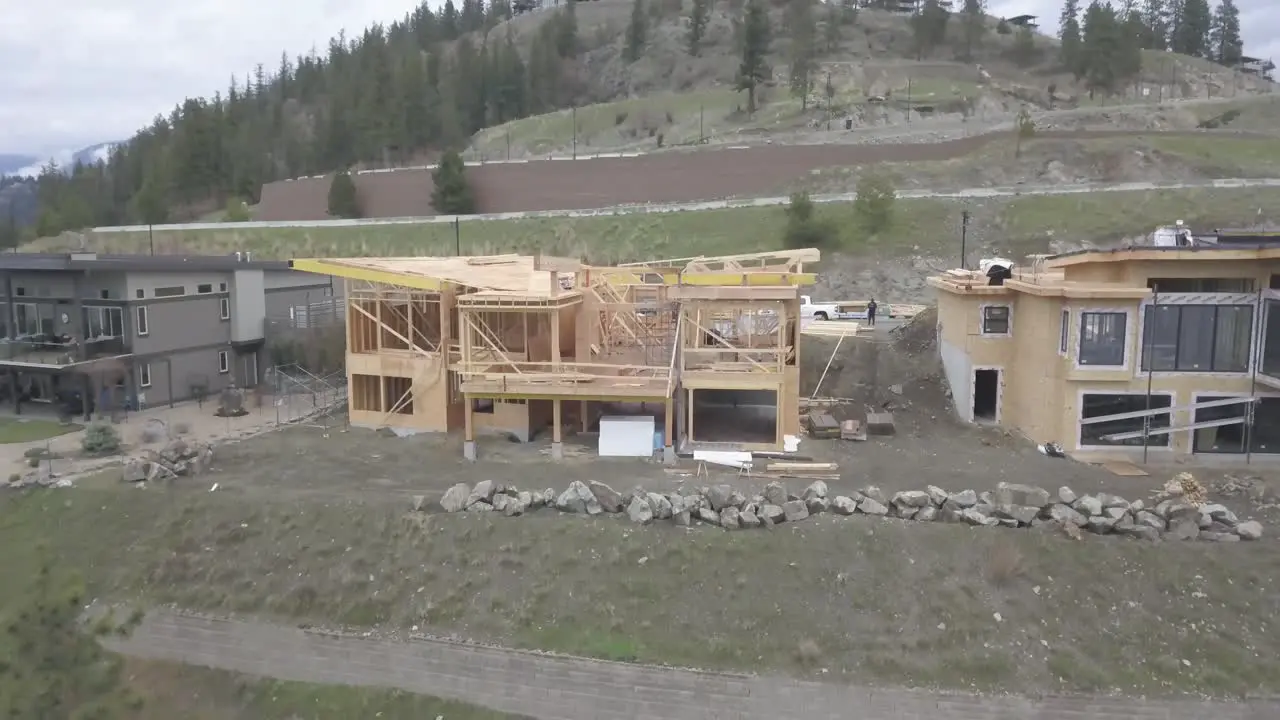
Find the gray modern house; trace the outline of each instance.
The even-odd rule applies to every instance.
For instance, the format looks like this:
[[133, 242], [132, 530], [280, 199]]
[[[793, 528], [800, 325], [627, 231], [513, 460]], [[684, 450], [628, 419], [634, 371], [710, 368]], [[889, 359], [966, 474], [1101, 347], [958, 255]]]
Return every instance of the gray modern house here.
[[146, 408], [218, 393], [230, 384], [246, 388], [258, 385], [266, 368], [264, 348], [269, 319], [311, 312], [318, 301], [342, 290], [328, 277], [290, 270], [286, 261], [252, 261], [247, 254], [220, 256], [57, 254], [12, 253], [0, 255], [3, 302], [0, 315], [0, 396], [20, 412], [24, 403], [62, 403], [87, 413], [95, 406]]

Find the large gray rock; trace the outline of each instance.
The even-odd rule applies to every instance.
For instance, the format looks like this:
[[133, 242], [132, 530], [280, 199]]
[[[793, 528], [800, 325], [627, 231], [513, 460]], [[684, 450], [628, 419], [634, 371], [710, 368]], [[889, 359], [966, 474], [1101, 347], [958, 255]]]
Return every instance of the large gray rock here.
[[864, 496], [858, 504], [858, 510], [863, 513], [875, 516], [884, 516], [888, 514], [889, 510], [888, 506], [881, 502], [869, 496]]
[[696, 513], [696, 517], [703, 522], [713, 525], [719, 526], [720, 522], [720, 514], [713, 510], [708, 506], [700, 506]]
[[1110, 508], [1120, 508], [1128, 510], [1131, 504], [1124, 498], [1117, 495], [1106, 493], [1099, 493], [1096, 496], [1103, 506], [1104, 510]]
[[708, 488], [704, 495], [709, 503], [712, 510], [719, 512], [732, 504], [733, 495], [735, 494], [733, 488], [727, 484], [719, 484]]
[[753, 504], [748, 504], [747, 509], [742, 510], [739, 515], [739, 521], [742, 528], [747, 529], [760, 527], [763, 523], [756, 511]]
[[1127, 508], [1115, 507], [1108, 507], [1103, 509], [1103, 516], [1114, 520], [1118, 520], [1129, 514]]
[[891, 504], [897, 507], [922, 508], [932, 504], [929, 494], [923, 491], [901, 491], [894, 494]]
[[595, 514], [602, 512], [602, 508], [587, 485], [577, 480], [571, 482], [567, 488], [555, 499], [555, 507], [564, 512]]
[[1191, 517], [1181, 517], [1170, 523], [1167, 535], [1168, 539], [1188, 541], [1197, 539], [1201, 532], [1199, 526], [1198, 519]]
[[1042, 507], [1049, 503], [1049, 493], [1045, 489], [1029, 485], [1002, 482], [997, 485], [994, 497], [994, 505], [1016, 505]]
[[1088, 517], [1090, 517], [1102, 515], [1103, 505], [1100, 499], [1091, 495], [1085, 495], [1078, 498], [1076, 502], [1072, 505], [1073, 509]]
[[123, 481], [133, 483], [142, 482], [147, 479], [147, 461], [139, 458], [130, 458], [126, 463], [123, 470]]
[[1138, 512], [1133, 516], [1137, 525], [1149, 527], [1159, 532], [1164, 532], [1167, 528], [1167, 524], [1164, 518], [1150, 511], [1143, 510]]
[[841, 515], [852, 515], [857, 509], [857, 503], [852, 498], [845, 496], [836, 496], [831, 503], [831, 510], [835, 513]]
[[469, 496], [467, 504], [470, 505], [479, 502], [483, 502], [491, 504], [494, 495], [497, 489], [493, 481], [489, 480], [485, 480], [476, 484]]
[[782, 505], [782, 510], [787, 522], [796, 522], [810, 517], [806, 504], [802, 501], [796, 500], [787, 502]]
[[648, 502], [654, 513], [655, 519], [662, 520], [670, 519], [673, 514], [673, 507], [670, 501], [665, 497], [658, 493], [648, 493], [647, 498]]
[[1114, 533], [1151, 541], [1157, 541], [1161, 539], [1161, 531], [1149, 525], [1137, 523], [1127, 517], [1117, 522], [1114, 528]]
[[510, 496], [505, 494], [494, 494], [491, 505], [495, 511], [500, 513], [504, 512], [509, 502], [514, 499]]
[[1060, 504], [1071, 505], [1077, 500], [1078, 496], [1070, 487], [1062, 486], [1057, 490], [1057, 499]]
[[468, 503], [471, 493], [469, 486], [465, 483], [457, 483], [448, 489], [441, 498], [440, 503], [441, 507], [447, 512], [453, 513], [461, 511], [465, 509]]
[[909, 520], [914, 518], [920, 508], [905, 506], [900, 506], [896, 505], [891, 508], [893, 516], [903, 519]]
[[995, 507], [994, 514], [998, 518], [1015, 520], [1019, 525], [1028, 526], [1039, 515], [1040, 511], [1039, 507], [1013, 505], [999, 505]]
[[1248, 521], [1235, 525], [1235, 533], [1241, 538], [1245, 540], [1257, 540], [1261, 539], [1263, 532], [1263, 527], [1258, 521]]
[[1000, 524], [999, 519], [982, 513], [976, 506], [962, 511], [960, 515], [962, 521], [968, 524], [976, 526], [992, 527]]
[[737, 507], [731, 505], [724, 508], [720, 513], [720, 524], [722, 528], [732, 530], [741, 528], [740, 516], [741, 514]]
[[654, 520], [654, 512], [647, 499], [637, 496], [633, 496], [627, 508], [628, 517], [634, 522], [642, 524], [648, 524]]
[[863, 488], [859, 491], [862, 496], [873, 500], [882, 505], [888, 505], [888, 500], [884, 492], [877, 486], [870, 485]]
[[788, 500], [786, 491], [782, 484], [776, 481], [771, 481], [765, 486], [763, 494], [766, 503], [780, 507]]
[[818, 497], [809, 497], [803, 500], [810, 515], [819, 514], [826, 511], [829, 507], [829, 500], [824, 497]]
[[466, 512], [481, 513], [493, 512], [494, 508], [491, 504], [483, 501], [478, 501], [467, 505]]
[[1089, 517], [1085, 528], [1096, 534], [1106, 534], [1113, 531], [1118, 521], [1117, 519], [1104, 516]]
[[948, 493], [940, 487], [933, 485], [928, 485], [925, 490], [929, 497], [931, 504], [939, 508], [948, 498]]
[[806, 501], [815, 498], [820, 498], [824, 499], [828, 497], [828, 488], [827, 483], [821, 480], [816, 480], [807, 487], [803, 492], [801, 497]]
[[978, 502], [978, 497], [974, 490], [965, 490], [949, 495], [947, 500], [959, 510], [966, 509], [975, 506]]
[[922, 522], [927, 522], [935, 520], [940, 512], [938, 508], [937, 508], [932, 505], [919, 509], [916, 513], [913, 519]]
[[1199, 508], [1200, 513], [1208, 515], [1213, 521], [1218, 522], [1231, 527], [1235, 527], [1239, 522], [1237, 516], [1230, 510], [1224, 506], [1219, 504], [1207, 504]]
[[766, 503], [760, 507], [760, 515], [761, 519], [771, 524], [777, 524], [785, 521], [786, 517], [785, 513], [781, 505], [770, 503]]
[[1087, 519], [1084, 515], [1065, 505], [1061, 504], [1053, 504], [1048, 509], [1047, 514], [1049, 518], [1063, 524], [1070, 524], [1078, 527], [1082, 527], [1087, 523]]
[[604, 512], [611, 513], [619, 513], [623, 508], [623, 499], [621, 494], [608, 485], [598, 481], [590, 481], [589, 488], [594, 498]]

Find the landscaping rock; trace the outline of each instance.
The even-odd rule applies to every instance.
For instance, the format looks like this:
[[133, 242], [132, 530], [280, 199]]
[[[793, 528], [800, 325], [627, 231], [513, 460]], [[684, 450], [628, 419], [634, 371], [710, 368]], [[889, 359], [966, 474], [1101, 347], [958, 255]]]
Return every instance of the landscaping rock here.
[[1188, 541], [1197, 539], [1201, 533], [1198, 522], [1198, 519], [1190, 517], [1181, 517], [1169, 524], [1167, 538], [1175, 540]]
[[637, 495], [633, 496], [627, 508], [628, 517], [634, 522], [641, 524], [648, 524], [654, 520], [654, 512], [648, 500]]
[[863, 488], [859, 491], [862, 496], [869, 498], [882, 505], [887, 505], [888, 501], [884, 493], [879, 487], [872, 485]]
[[766, 523], [775, 524], [785, 521], [786, 516], [782, 506], [777, 504], [767, 503], [761, 506], [760, 516]]
[[876, 516], [884, 516], [888, 514], [889, 510], [888, 506], [869, 496], [864, 496], [858, 504], [858, 510], [866, 514]]
[[819, 514], [826, 511], [829, 507], [829, 501], [824, 497], [810, 497], [804, 500], [807, 509], [810, 515]]
[[999, 525], [999, 519], [983, 514], [976, 506], [962, 511], [960, 515], [963, 522], [971, 525], [989, 527]]
[[804, 502], [797, 500], [785, 502], [782, 506], [782, 510], [786, 521], [791, 522], [796, 522], [805, 519], [809, 517], [809, 513]]
[[440, 501], [441, 507], [447, 512], [452, 513], [464, 510], [467, 506], [471, 491], [468, 485], [464, 483], [458, 483], [447, 489]]
[[922, 522], [929, 522], [935, 520], [940, 510], [932, 505], [919, 509], [914, 516], [914, 520]]
[[478, 501], [468, 505], [466, 509], [467, 512], [473, 512], [477, 513], [492, 512], [494, 508], [491, 504], [483, 501]]
[[1096, 516], [1088, 518], [1085, 528], [1091, 532], [1098, 534], [1106, 534], [1113, 531], [1118, 521], [1117, 519], [1104, 516]]
[[719, 526], [720, 522], [720, 515], [708, 506], [702, 506], [697, 509], [696, 514], [697, 518], [703, 522], [713, 525]]
[[655, 519], [660, 520], [670, 519], [673, 514], [673, 507], [670, 501], [665, 497], [658, 493], [647, 493], [647, 500], [654, 513]]
[[931, 504], [939, 508], [948, 498], [947, 492], [941, 488], [933, 485], [928, 485], [925, 490], [929, 497]]
[[616, 513], [621, 512], [624, 506], [621, 494], [608, 485], [597, 481], [590, 481], [589, 488], [594, 498], [604, 512], [611, 513]]
[[897, 507], [921, 508], [932, 504], [929, 493], [921, 491], [902, 491], [894, 494], [891, 504]]
[[975, 506], [978, 502], [978, 495], [972, 490], [964, 490], [948, 496], [948, 501], [961, 510]]
[[1087, 518], [1080, 513], [1064, 504], [1054, 504], [1048, 507], [1047, 514], [1049, 518], [1063, 524], [1069, 524], [1079, 527], [1083, 527], [1087, 522]]
[[739, 521], [741, 526], [746, 529], [757, 528], [761, 526], [763, 522], [759, 517], [754, 509], [754, 504], [749, 503], [746, 509], [742, 510], [739, 515]]
[[1257, 540], [1261, 539], [1263, 532], [1262, 525], [1256, 521], [1249, 521], [1238, 524], [1235, 528], [1235, 532], [1241, 539], [1248, 540]]
[[469, 506], [478, 502], [491, 503], [496, 490], [493, 481], [485, 480], [476, 484], [472, 490], [468, 499], [467, 504]]
[[913, 519], [918, 512], [919, 508], [904, 506], [892, 506], [892, 515], [902, 519], [910, 520]]
[[1072, 505], [1074, 509], [1087, 517], [1097, 516], [1102, 515], [1103, 505], [1100, 499], [1091, 495], [1085, 495], [1078, 498], [1076, 502]]
[[723, 528], [732, 530], [741, 528], [740, 519], [740, 511], [735, 507], [731, 505], [724, 508], [720, 513], [720, 524]]
[[810, 484], [803, 492], [801, 498], [807, 501], [814, 498], [819, 498], [824, 499], [828, 497], [828, 488], [827, 483], [821, 480], [817, 480]]
[[1102, 504], [1104, 509], [1115, 508], [1121, 508], [1126, 510], [1130, 507], [1130, 503], [1122, 497], [1116, 495], [1105, 493], [1100, 493], [1095, 496]]
[[572, 481], [564, 492], [557, 497], [554, 504], [559, 510], [570, 513], [587, 513], [590, 506], [594, 506], [599, 513], [600, 506], [588, 486], [579, 481]]
[[125, 464], [123, 470], [123, 481], [133, 483], [145, 481], [147, 478], [147, 461], [140, 458], [130, 458]]
[[1070, 506], [1078, 499], [1077, 494], [1070, 488], [1066, 486], [1061, 486], [1057, 492], [1057, 498], [1059, 503]]
[[1200, 507], [1198, 512], [1208, 515], [1213, 521], [1222, 523], [1227, 526], [1234, 527], [1238, 524], [1238, 518], [1234, 513], [1224, 506], [1219, 504], [1208, 504]]
[[1118, 520], [1129, 514], [1127, 509], [1119, 507], [1105, 507], [1102, 515], [1113, 520]]
[[998, 505], [1017, 505], [1043, 507], [1049, 503], [1049, 493], [1044, 489], [1029, 485], [1000, 482], [997, 486], [995, 497], [996, 502], [989, 504]]
[[846, 496], [836, 496], [831, 502], [831, 510], [837, 514], [846, 516], [854, 514], [857, 509], [857, 503], [853, 499]]
[[778, 481], [771, 481], [766, 486], [763, 492], [764, 499], [769, 504], [781, 507], [788, 499], [785, 489]]
[[995, 507], [994, 514], [998, 518], [1015, 520], [1019, 525], [1025, 526], [1029, 526], [1034, 519], [1039, 515], [1040, 511], [1039, 507], [1013, 505], [1001, 505]]
[[1150, 511], [1143, 510], [1133, 515], [1136, 525], [1149, 527], [1159, 532], [1164, 532], [1167, 528], [1167, 524], [1165, 520], [1157, 514]]
[[732, 500], [734, 493], [733, 487], [725, 483], [708, 488], [704, 494], [712, 510], [719, 512], [732, 504]]
[[508, 503], [512, 499], [509, 495], [503, 494], [497, 494], [493, 496], [492, 505], [495, 512], [504, 512]]

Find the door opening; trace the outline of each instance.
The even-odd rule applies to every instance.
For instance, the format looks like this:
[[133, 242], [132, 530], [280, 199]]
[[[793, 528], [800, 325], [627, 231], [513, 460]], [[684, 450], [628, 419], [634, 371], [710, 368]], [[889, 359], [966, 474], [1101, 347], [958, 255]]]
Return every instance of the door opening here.
[[973, 418], [975, 422], [997, 422], [998, 416], [1000, 369], [975, 369], [973, 383]]

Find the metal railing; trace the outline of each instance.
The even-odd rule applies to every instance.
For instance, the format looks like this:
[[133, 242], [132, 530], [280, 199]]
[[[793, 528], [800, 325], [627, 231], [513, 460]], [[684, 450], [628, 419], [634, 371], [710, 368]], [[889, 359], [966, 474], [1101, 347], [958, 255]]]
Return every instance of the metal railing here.
[[[80, 344], [76, 341], [42, 339], [38, 336], [15, 339], [0, 339], [0, 360], [59, 366], [69, 365], [82, 361], [79, 355]], [[122, 337], [93, 338], [85, 342], [85, 360], [89, 360], [124, 355], [129, 352]]]

